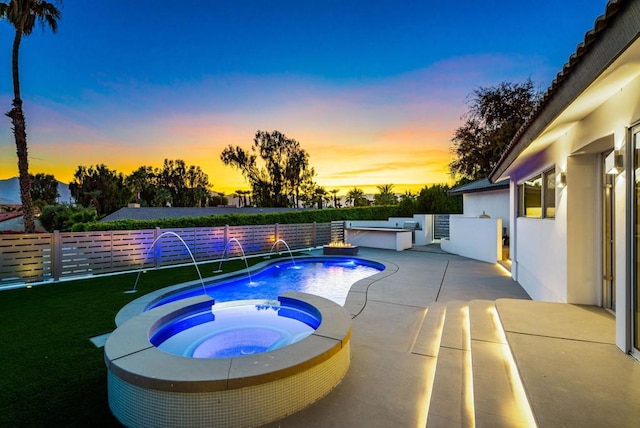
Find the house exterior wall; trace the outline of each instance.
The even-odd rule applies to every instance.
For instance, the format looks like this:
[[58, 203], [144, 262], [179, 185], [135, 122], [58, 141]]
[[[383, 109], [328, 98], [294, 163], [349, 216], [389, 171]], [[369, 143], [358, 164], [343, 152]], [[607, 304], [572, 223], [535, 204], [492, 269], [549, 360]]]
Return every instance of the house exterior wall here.
[[510, 224], [509, 193], [509, 189], [501, 189], [499, 190], [486, 191], [480, 192], [463, 194], [463, 212], [465, 217], [478, 217], [484, 212], [492, 218], [502, 218], [502, 227], [506, 227], [509, 231]]
[[601, 170], [599, 164], [600, 158], [598, 154], [573, 156], [567, 159], [567, 186], [565, 210], [566, 214], [562, 222], [566, 227], [566, 244], [567, 288], [566, 301], [572, 303], [596, 305], [601, 302], [602, 269], [601, 256], [602, 216], [601, 212], [602, 194]]
[[[511, 172], [511, 207], [513, 276], [535, 300], [598, 305], [602, 305], [602, 222], [603, 185], [602, 178], [602, 156], [605, 151], [615, 149], [625, 151], [629, 141], [628, 128], [640, 121], [640, 77], [636, 77], [589, 114], [568, 125], [548, 148], [532, 155]], [[630, 320], [628, 283], [631, 272], [626, 268], [631, 251], [628, 236], [631, 232], [627, 216], [627, 205], [632, 196], [627, 188], [627, 180], [633, 176], [626, 170], [631, 166], [628, 153], [625, 157], [625, 170], [614, 178], [615, 213], [615, 270], [614, 281], [616, 292], [616, 343], [623, 350], [629, 350], [627, 331]], [[517, 184], [555, 164], [556, 173], [566, 172], [566, 187], [556, 187], [556, 219], [537, 219], [517, 217]]]

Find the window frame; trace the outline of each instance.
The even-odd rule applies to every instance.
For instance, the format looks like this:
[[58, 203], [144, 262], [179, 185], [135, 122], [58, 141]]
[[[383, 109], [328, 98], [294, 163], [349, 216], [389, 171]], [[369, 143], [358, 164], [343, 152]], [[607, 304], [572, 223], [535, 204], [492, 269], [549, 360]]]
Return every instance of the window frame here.
[[[518, 193], [518, 217], [537, 219], [555, 219], [556, 195], [558, 186], [555, 165], [523, 180], [517, 187]], [[536, 189], [539, 193], [540, 201], [539, 205], [534, 208], [540, 208], [540, 216], [526, 215], [525, 199], [526, 195], [525, 187], [528, 182], [536, 181], [540, 179], [540, 188]], [[549, 182], [553, 182], [553, 186], [548, 186]]]

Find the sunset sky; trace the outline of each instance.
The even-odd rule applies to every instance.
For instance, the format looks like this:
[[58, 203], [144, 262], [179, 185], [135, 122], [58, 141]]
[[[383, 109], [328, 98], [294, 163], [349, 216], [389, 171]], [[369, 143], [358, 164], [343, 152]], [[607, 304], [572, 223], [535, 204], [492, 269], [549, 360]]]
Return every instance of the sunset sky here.
[[[255, 0], [251, 1], [65, 0], [57, 34], [37, 29], [21, 43], [21, 89], [26, 114], [31, 173], [45, 172], [69, 183], [77, 167], [102, 164], [127, 175], [142, 165], [160, 166], [165, 158], [182, 159], [205, 170], [214, 190], [228, 193], [249, 187], [240, 174], [220, 161], [220, 153], [229, 144], [249, 149], [256, 130], [279, 131], [301, 143], [316, 170], [316, 182], [328, 190], [358, 187], [372, 194], [380, 184], [394, 184], [395, 191], [416, 190], [433, 183], [450, 182], [451, 138], [467, 108], [467, 97], [475, 88], [505, 81], [520, 82], [529, 77], [544, 90], [606, 7], [606, 0], [463, 0], [455, 1]], [[8, 112], [12, 100], [11, 49], [14, 33], [7, 22], [0, 22], [0, 107]], [[17, 156], [9, 118], [0, 117], [0, 179], [17, 176]]]

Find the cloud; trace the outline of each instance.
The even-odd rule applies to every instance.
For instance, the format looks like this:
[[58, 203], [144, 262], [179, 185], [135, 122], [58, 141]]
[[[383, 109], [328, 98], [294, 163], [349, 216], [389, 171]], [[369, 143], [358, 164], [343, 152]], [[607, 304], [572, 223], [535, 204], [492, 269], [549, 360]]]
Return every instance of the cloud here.
[[[125, 174], [142, 165], [159, 166], [164, 158], [183, 159], [188, 163], [201, 166], [219, 190], [230, 191], [246, 186], [238, 172], [222, 164], [218, 156], [228, 144], [249, 148], [256, 130], [278, 130], [299, 141], [310, 154], [312, 164], [318, 173], [316, 180], [321, 185], [334, 186], [358, 183], [428, 183], [449, 181], [446, 165], [451, 161], [449, 150], [451, 136], [466, 109], [466, 97], [474, 88], [498, 83], [503, 80], [524, 80], [543, 63], [541, 58], [487, 54], [446, 59], [423, 69], [383, 78], [328, 80], [312, 76], [286, 75], [209, 75], [198, 81], [173, 82], [169, 87], [138, 81], [103, 78], [101, 87], [84, 91], [79, 97], [60, 100], [34, 98], [25, 100], [31, 155], [44, 160], [34, 166], [55, 168], [61, 179], [68, 180], [77, 166], [102, 163]], [[0, 150], [3, 156], [11, 150], [4, 138]], [[0, 95], [0, 103], [9, 99]]]

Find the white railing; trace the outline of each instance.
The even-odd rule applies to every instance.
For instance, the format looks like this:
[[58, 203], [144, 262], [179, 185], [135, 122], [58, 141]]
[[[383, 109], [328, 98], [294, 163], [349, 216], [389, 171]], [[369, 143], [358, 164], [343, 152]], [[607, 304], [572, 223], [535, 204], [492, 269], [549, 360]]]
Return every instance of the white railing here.
[[[344, 236], [344, 221], [327, 223], [255, 225], [251, 226], [230, 226], [198, 228], [129, 230], [85, 232], [65, 232], [0, 235], [0, 287], [39, 282], [54, 281], [59, 279], [111, 273], [138, 269], [183, 264], [191, 261], [189, 253], [180, 239], [188, 246], [196, 261], [210, 261], [239, 256], [241, 252], [239, 245], [226, 245], [234, 238], [241, 243], [246, 255], [268, 253], [278, 239], [283, 239], [293, 251], [323, 245], [335, 240], [342, 240]], [[180, 238], [163, 232], [175, 232]]]

